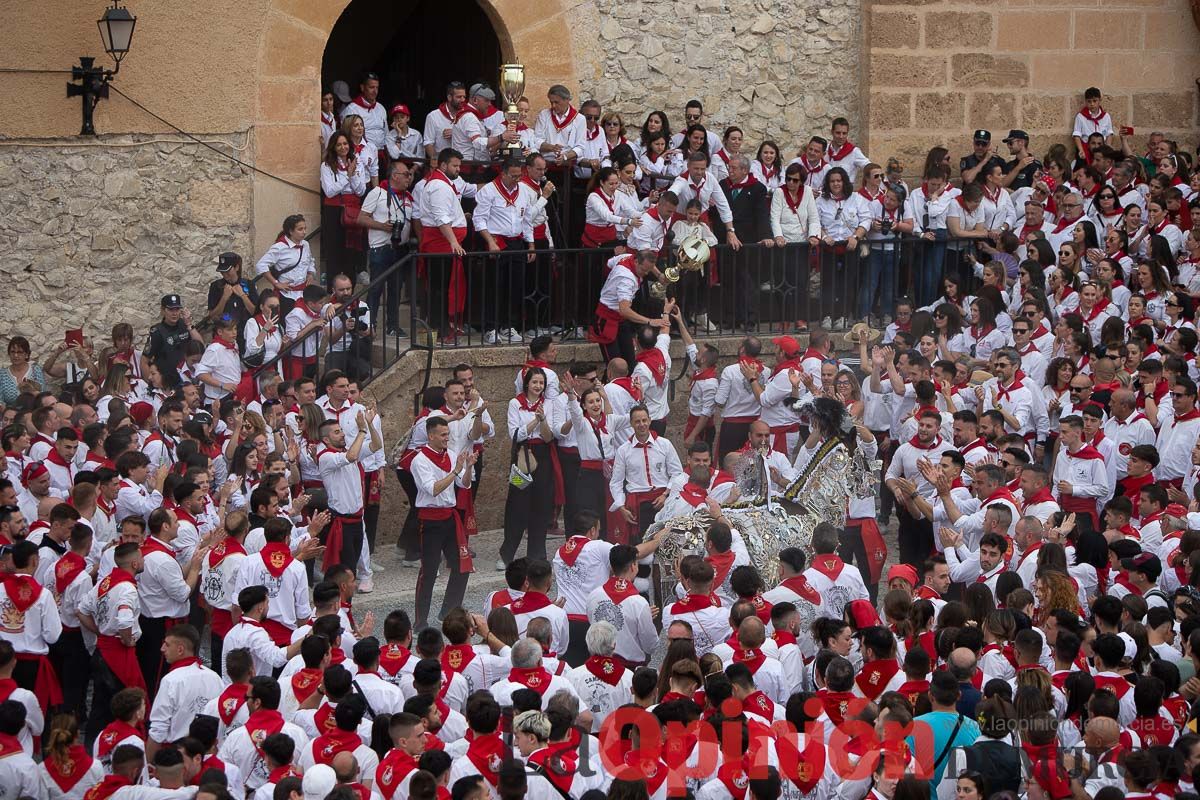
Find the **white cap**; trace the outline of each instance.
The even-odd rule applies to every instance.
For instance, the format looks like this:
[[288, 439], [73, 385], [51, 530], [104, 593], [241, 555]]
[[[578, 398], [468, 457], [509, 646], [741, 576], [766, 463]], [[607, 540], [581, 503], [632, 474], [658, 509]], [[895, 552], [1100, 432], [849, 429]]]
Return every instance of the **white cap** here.
[[308, 768], [303, 775], [302, 784], [302, 789], [304, 800], [323, 800], [337, 784], [336, 774], [332, 767], [321, 764], [317, 764]]
[[1121, 632], [1116, 635], [1124, 642], [1125, 649], [1124, 652], [1124, 659], [1132, 661], [1136, 658], [1137, 652], [1137, 646], [1135, 641], [1131, 635], [1125, 632]]

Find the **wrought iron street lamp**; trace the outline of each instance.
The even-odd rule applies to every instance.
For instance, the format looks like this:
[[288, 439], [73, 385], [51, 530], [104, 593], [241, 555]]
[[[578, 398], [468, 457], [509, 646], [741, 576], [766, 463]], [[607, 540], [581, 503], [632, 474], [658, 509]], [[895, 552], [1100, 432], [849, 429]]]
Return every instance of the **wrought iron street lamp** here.
[[96, 135], [93, 120], [94, 109], [99, 100], [109, 96], [108, 84], [119, 71], [121, 61], [129, 51], [137, 19], [125, 8], [119, 4], [120, 0], [112, 0], [112, 5], [97, 22], [105, 52], [112, 58], [116, 65], [114, 69], [108, 70], [94, 65], [95, 58], [89, 57], [80, 57], [80, 65], [72, 68], [73, 81], [67, 84], [67, 98], [78, 96], [82, 98], [82, 122], [80, 135]]

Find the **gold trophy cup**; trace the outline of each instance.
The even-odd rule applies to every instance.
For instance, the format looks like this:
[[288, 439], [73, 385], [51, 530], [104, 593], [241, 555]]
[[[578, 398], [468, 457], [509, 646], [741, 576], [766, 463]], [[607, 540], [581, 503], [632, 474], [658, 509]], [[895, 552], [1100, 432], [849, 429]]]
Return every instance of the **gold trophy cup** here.
[[[499, 80], [499, 89], [507, 104], [505, 110], [505, 117], [508, 130], [515, 131], [519, 120], [519, 112], [516, 104], [524, 92], [525, 84], [525, 74], [523, 64], [505, 64], [500, 67]], [[520, 157], [523, 151], [519, 142], [504, 144], [500, 149], [501, 158]]]

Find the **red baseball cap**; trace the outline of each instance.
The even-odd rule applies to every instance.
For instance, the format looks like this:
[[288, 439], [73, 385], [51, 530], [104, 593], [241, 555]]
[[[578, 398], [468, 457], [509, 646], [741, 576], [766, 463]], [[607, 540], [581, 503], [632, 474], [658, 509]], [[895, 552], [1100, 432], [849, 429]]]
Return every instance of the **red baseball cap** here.
[[781, 349], [785, 355], [790, 356], [800, 352], [801, 348], [796, 339], [790, 336], [779, 336], [772, 339], [772, 343]]
[[908, 581], [911, 587], [916, 587], [918, 583], [918, 575], [916, 570], [913, 566], [906, 564], [894, 564], [887, 572], [887, 581], [890, 585], [891, 580], [899, 578]]
[[396, 105], [392, 107], [391, 112], [392, 115], [398, 114], [402, 114], [411, 117], [411, 113], [408, 106], [402, 103]]

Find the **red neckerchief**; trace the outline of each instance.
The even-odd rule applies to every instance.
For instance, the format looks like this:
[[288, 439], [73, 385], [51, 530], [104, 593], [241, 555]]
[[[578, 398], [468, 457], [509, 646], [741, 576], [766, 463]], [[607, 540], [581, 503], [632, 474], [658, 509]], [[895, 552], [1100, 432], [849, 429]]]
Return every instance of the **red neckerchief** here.
[[810, 583], [803, 574], [790, 577], [782, 581], [780, 585], [784, 586], [800, 597], [815, 605], [821, 604], [821, 595]]
[[761, 360], [751, 357], [743, 355], [738, 358], [739, 364], [747, 364], [752, 366], [756, 369], [756, 374], [760, 374], [765, 370], [765, 366]]
[[828, 144], [826, 152], [827, 159], [830, 163], [843, 160], [851, 154], [855, 147], [854, 143], [848, 140], [843, 143], [839, 149], [835, 151], [832, 142]]
[[513, 668], [508, 675], [508, 680], [534, 690], [540, 695], [544, 696], [550, 684], [552, 675], [541, 665], [533, 668]]
[[1106, 113], [1102, 107], [1098, 107], [1098, 112], [1094, 115], [1086, 105], [1080, 109], [1080, 114], [1093, 123], [1098, 123], [1103, 118]]
[[573, 122], [577, 116], [578, 113], [574, 106], [568, 106], [568, 112], [560, 119], [552, 109], [549, 115], [552, 123], [555, 129], [560, 132]]
[[785, 186], [783, 190], [783, 194], [786, 204], [793, 214], [798, 215], [798, 209], [804, 197], [805, 186], [801, 182], [799, 191], [796, 196], [794, 203], [792, 198], [791, 193]]
[[91, 767], [93, 759], [81, 744], [71, 744], [64, 759], [46, 758], [42, 763], [47, 772], [63, 794], [67, 794]]
[[692, 384], [705, 380], [716, 379], [717, 375], [715, 367], [708, 367], [703, 369], [694, 370], [691, 375], [691, 380]]
[[494, 187], [504, 200], [506, 206], [515, 206], [516, 202], [519, 197], [519, 183], [510, 191], [505, 187], [501, 178], [497, 176], [492, 183]]
[[17, 610], [24, 614], [37, 601], [43, 590], [42, 586], [30, 575], [18, 574], [13, 574], [6, 577], [3, 584], [10, 601]]
[[530, 404], [526, 395], [523, 392], [515, 396], [519, 406], [522, 410], [535, 413], [542, 408], [544, 400], [544, 394], [538, 398], [536, 402]]
[[387, 800], [392, 799], [400, 785], [409, 774], [418, 768], [417, 760], [407, 753], [397, 748], [392, 748], [381, 761], [376, 773], [378, 787], [382, 796]]
[[614, 379], [610, 383], [618, 386], [625, 390], [636, 402], [640, 402], [642, 397], [641, 389], [634, 383], [631, 377], [628, 376]]
[[983, 326], [975, 325], [971, 325], [969, 329], [972, 338], [978, 341], [982, 339], [996, 329], [996, 325], [991, 325], [984, 328]]
[[55, 563], [54, 572], [56, 594], [61, 596], [74, 580], [86, 567], [86, 560], [81, 556], [69, 550]]
[[1173, 422], [1176, 423], [1184, 422], [1194, 420], [1200, 418], [1200, 410], [1194, 407], [1186, 413], [1175, 417]]
[[314, 762], [329, 765], [335, 756], [343, 752], [354, 752], [363, 742], [356, 731], [346, 731], [339, 729], [335, 729], [318, 737], [313, 741], [312, 750]]
[[381, 652], [380, 659], [380, 668], [393, 677], [398, 674], [401, 669], [407, 662], [411, 656], [410, 650], [397, 643], [388, 643]]
[[961, 449], [961, 454], [965, 456], [969, 452], [981, 447], [986, 451], [990, 452], [995, 451], [984, 438], [979, 437]]
[[568, 795], [578, 768], [578, 749], [569, 742], [562, 742], [549, 745], [531, 754], [528, 762], [541, 767], [543, 776], [553, 784], [560, 792]]
[[148, 536], [144, 541], [140, 549], [144, 559], [148, 554], [157, 553], [161, 553], [170, 556], [173, 560], [176, 556], [171, 548], [153, 536]]
[[942, 600], [941, 595], [936, 592], [933, 588], [925, 584], [923, 584], [914, 591], [914, 597], [917, 599]]
[[374, 101], [367, 102], [361, 94], [352, 99], [352, 104], [357, 105], [369, 111], [375, 110], [376, 102]]
[[803, 154], [798, 159], [808, 175], [822, 171], [826, 166], [827, 162], [823, 157], [814, 165], [809, 162], [807, 154]]
[[624, 667], [612, 657], [592, 655], [586, 660], [584, 665], [591, 674], [610, 686], [617, 686], [620, 682], [624, 673]]
[[1161, 234], [1164, 229], [1171, 223], [1169, 217], [1164, 217], [1164, 219], [1157, 224], [1152, 226], [1148, 226], [1151, 232], [1157, 234]]
[[843, 560], [835, 554], [819, 554], [814, 556], [813, 562], [811, 566], [830, 580], [834, 582], [841, 573], [845, 566]]
[[173, 671], [185, 668], [192, 665], [201, 664], [200, 659], [193, 656], [176, 661], [170, 665], [169, 670]]
[[885, 192], [881, 187], [880, 191], [875, 195], [871, 195], [864, 186], [856, 192], [865, 199], [869, 201], [878, 201], [882, 202]]
[[719, 603], [715, 603], [711, 595], [706, 595], [688, 594], [684, 600], [674, 603], [671, 607], [671, 611], [672, 615], [678, 615], [683, 613], [692, 612], [703, 610], [708, 608], [719, 607]]
[[246, 551], [241, 542], [234, 538], [227, 537], [212, 548], [208, 555], [208, 565], [210, 569], [216, 568], [222, 563], [224, 559], [232, 555], [246, 555]]
[[420, 452], [432, 463], [444, 472], [448, 473], [454, 468], [448, 451], [441, 451], [440, 453], [427, 445], [420, 447]]
[[576, 535], [569, 538], [558, 551], [558, 555], [568, 567], [573, 567], [588, 542], [591, 541], [587, 536]]
[[270, 542], [259, 552], [265, 567], [272, 577], [279, 578], [294, 560], [287, 542]]
[[465, 669], [476, 657], [475, 649], [470, 643], [464, 644], [448, 645], [444, 648], [441, 657], [442, 667], [446, 674], [462, 673]]
[[134, 785], [130, 780], [122, 776], [114, 774], [106, 774], [102, 781], [91, 787], [83, 796], [83, 800], [108, 800], [115, 792], [124, 787]]
[[656, 385], [660, 387], [664, 385], [667, 375], [667, 368], [664, 355], [658, 347], [651, 347], [636, 354], [635, 358], [639, 364], [644, 364], [650, 371]]
[[1003, 400], [1008, 399], [1013, 391], [1023, 388], [1023, 383], [1019, 376], [1014, 378], [1013, 382], [1006, 387], [997, 383], [997, 392], [996, 396], [997, 400]]
[[212, 343], [223, 347], [235, 353], [238, 351], [236, 343], [224, 339], [218, 335], [214, 335]]
[[[743, 709], [761, 715], [770, 721], [774, 719], [774, 713], [775, 705], [760, 689], [747, 696], [742, 703]], [[737, 654], [735, 650], [735, 661]]]
[[708, 493], [705, 487], [697, 486], [690, 481], [684, 485], [680, 491], [680, 497], [692, 507], [697, 509], [704, 505], [708, 498]]
[[508, 749], [504, 744], [498, 732], [471, 738], [465, 755], [493, 788], [498, 784], [499, 776], [499, 770], [507, 754]]
[[[236, 716], [244, 705], [246, 701], [245, 696], [250, 684], [234, 683], [225, 688], [219, 696], [217, 710], [222, 723], [227, 727], [231, 726]], [[311, 690], [302, 697], [296, 692], [297, 700], [304, 702]], [[296, 676], [293, 676], [292, 682], [294, 693], [296, 685]], [[302, 669], [297, 675], [307, 671]], [[319, 684], [319, 670], [317, 675]], [[312, 688], [315, 689], [315, 683]]]
[[514, 615], [525, 614], [532, 613], [553, 604], [546, 594], [536, 591], [528, 591], [523, 595], [511, 603], [509, 607]]
[[931, 450], [942, 445], [940, 436], [935, 436], [933, 440], [927, 444], [920, 440], [918, 435], [915, 435], [907, 442], [913, 447], [920, 450]]
[[723, 553], [716, 553], [706, 556], [705, 559], [713, 566], [715, 574], [712, 586], [717, 587], [723, 585], [727, 576], [733, 567], [735, 558], [735, 554], [731, 550]]
[[1023, 225], [1019, 233], [1018, 238], [1020, 241], [1024, 241], [1029, 234], [1034, 232], [1043, 230], [1044, 222], [1039, 221], [1038, 223], [1031, 225], [1027, 223]]
[[1025, 499], [1022, 507], [1023, 511], [1027, 509], [1031, 506], [1042, 503], [1055, 501], [1051, 489], [1047, 486], [1043, 486], [1040, 490]]
[[1112, 303], [1107, 298], [1101, 297], [1093, 306], [1092, 308], [1084, 319], [1085, 322], [1092, 322]]
[[621, 578], [611, 577], [601, 586], [606, 594], [613, 603], [619, 606], [624, 600], [638, 595], [637, 590], [633, 583]]
[[[1068, 448], [1065, 453], [1072, 458], [1091, 460], [1103, 460], [1102, 454], [1090, 445], [1084, 445], [1075, 452], [1071, 452]], [[1200, 416], [1199, 412], [1196, 416]]]
[[868, 700], [874, 701], [879, 697], [895, 675], [901, 668], [894, 658], [865, 662], [855, 680], [856, 684]]
[[430, 173], [426, 180], [427, 185], [432, 182], [437, 181], [441, 181], [447, 184], [453, 191], [456, 196], [459, 196], [459, 191], [456, 185], [439, 169], [433, 169]]
[[45, 458], [45, 460], [65, 469], [70, 470], [73, 465], [64, 460], [57, 450], [57, 448], [52, 446]]
[[267, 784], [277, 784], [286, 778], [291, 777], [301, 778], [301, 774], [291, 764], [287, 764], [274, 769], [268, 774]]
[[756, 674], [759, 669], [765, 662], [766, 658], [761, 649], [762, 648], [746, 648], [739, 646], [734, 648], [732, 659], [734, 663], [745, 664], [752, 674]]
[[1060, 233], [1068, 227], [1078, 223], [1083, 218], [1082, 217], [1072, 220], [1063, 219], [1058, 222], [1053, 230], [1054, 234]]
[[135, 737], [144, 742], [146, 737], [136, 728], [121, 720], [116, 720], [108, 725], [99, 735], [96, 746], [96, 754], [103, 759], [110, 755], [118, 744], [131, 737]]
[[293, 695], [299, 704], [303, 704], [318, 688], [323, 678], [322, 669], [305, 667], [292, 675], [291, 680]]
[[[803, 357], [792, 357], [779, 362], [772, 368], [771, 373], [772, 378], [781, 373], [791, 369], [801, 370]], [[806, 352], [805, 357], [808, 357]]]
[[599, 196], [608, 209], [610, 213], [615, 213], [615, 197], [610, 198], [599, 186], [590, 193], [593, 195]]
[[699, 200], [703, 188], [706, 182], [706, 177], [701, 180], [699, 184], [693, 183], [690, 177], [688, 179], [688, 185], [695, 195], [695, 199]]

